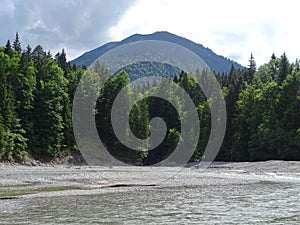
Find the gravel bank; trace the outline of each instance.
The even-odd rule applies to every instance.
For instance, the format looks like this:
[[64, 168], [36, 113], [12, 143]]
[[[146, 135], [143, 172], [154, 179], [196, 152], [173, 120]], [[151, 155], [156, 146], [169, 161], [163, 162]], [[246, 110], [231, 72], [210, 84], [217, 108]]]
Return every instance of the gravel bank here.
[[186, 187], [193, 186], [248, 184], [259, 182], [287, 182], [300, 183], [300, 162], [272, 161], [264, 162], [222, 163], [214, 163], [208, 168], [204, 169], [193, 166], [188, 168], [166, 167], [135, 167], [131, 166], [125, 167], [78, 166], [70, 165], [46, 165], [32, 166], [0, 164], [1, 175], [0, 178], [0, 199], [17, 198], [26, 198], [55, 196], [78, 195], [101, 194], [116, 192], [123, 192], [177, 186], [182, 186]]

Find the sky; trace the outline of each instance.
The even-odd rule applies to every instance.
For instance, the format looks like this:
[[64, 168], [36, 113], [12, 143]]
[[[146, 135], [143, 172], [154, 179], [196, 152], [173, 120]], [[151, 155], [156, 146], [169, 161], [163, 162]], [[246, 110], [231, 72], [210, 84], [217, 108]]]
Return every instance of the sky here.
[[285, 52], [291, 62], [300, 57], [300, 31], [299, 27], [300, 19], [300, 0], [273, 1], [254, 0], [248, 1], [232, 0], [94, 0], [0, 0], [0, 45], [5, 46], [7, 39], [14, 40], [16, 31], [19, 33], [23, 49], [29, 44], [33, 48], [40, 43], [46, 51], [50, 50], [53, 55], [64, 48], [70, 61], [84, 53], [111, 41], [119, 41], [133, 34], [149, 34], [158, 31], [167, 31], [189, 39], [211, 49], [216, 53], [232, 59], [245, 66], [249, 65], [248, 61], [252, 52], [258, 66], [268, 62], [273, 52], [278, 57]]

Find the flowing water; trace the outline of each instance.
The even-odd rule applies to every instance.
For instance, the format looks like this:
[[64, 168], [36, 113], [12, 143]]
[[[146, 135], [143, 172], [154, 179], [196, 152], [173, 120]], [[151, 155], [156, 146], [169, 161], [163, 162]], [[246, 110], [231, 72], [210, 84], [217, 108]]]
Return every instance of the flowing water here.
[[[0, 224], [126, 224], [300, 224], [300, 197], [299, 174], [284, 174], [284, 178], [290, 178], [286, 181], [282, 181], [283, 176], [279, 178], [268, 173], [264, 174], [264, 179], [258, 178], [257, 174], [249, 174], [246, 182], [241, 182], [240, 173], [225, 173], [214, 171], [208, 174], [206, 178], [194, 185], [187, 181], [184, 181], [182, 177], [172, 185], [161, 185], [140, 187], [136, 186], [128, 187], [110, 187], [101, 192], [75, 195], [63, 195], [59, 194], [11, 199], [1, 199], [0, 204]], [[224, 180], [221, 182], [209, 182], [208, 177], [218, 176], [218, 180]], [[234, 182], [229, 184], [225, 182], [230, 176]]]

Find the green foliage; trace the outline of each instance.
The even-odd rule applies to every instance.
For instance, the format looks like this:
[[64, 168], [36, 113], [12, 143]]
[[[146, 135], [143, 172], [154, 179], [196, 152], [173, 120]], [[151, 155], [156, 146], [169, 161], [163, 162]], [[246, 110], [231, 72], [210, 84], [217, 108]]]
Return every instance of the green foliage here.
[[61, 156], [63, 148], [64, 127], [63, 114], [64, 104], [68, 98], [68, 94], [66, 88], [68, 85], [68, 80], [64, 77], [62, 69], [51, 59], [46, 57], [37, 60], [42, 60], [41, 66], [37, 71], [37, 87], [35, 95], [36, 96], [35, 101], [34, 115], [37, 115], [34, 122], [35, 138], [32, 140], [34, 152], [38, 157], [45, 155], [51, 158]]
[[19, 35], [17, 31], [13, 45], [14, 50], [20, 54], [22, 50], [21, 47], [21, 43], [19, 39]]
[[[127, 86], [130, 82], [128, 74], [124, 71], [122, 71], [116, 75], [111, 77], [106, 83], [98, 99], [96, 107], [96, 125], [101, 139], [105, 144], [112, 155], [118, 159], [127, 163], [133, 163], [135, 164], [141, 162], [141, 161], [145, 155], [145, 151], [137, 151], [129, 149], [120, 142], [115, 135], [111, 122], [111, 112], [113, 103], [119, 92], [125, 87], [127, 93], [121, 96], [123, 104], [124, 111], [128, 106], [131, 100], [132, 90]], [[134, 124], [131, 129], [139, 136], [147, 137], [147, 117], [144, 117], [148, 114], [142, 115], [143, 111], [140, 104], [136, 104], [131, 111], [130, 116], [130, 120], [131, 124]], [[127, 118], [120, 118], [120, 120], [125, 119]]]
[[11, 50], [10, 55], [6, 54], [4, 49], [0, 49], [0, 134], [0, 159], [5, 160], [13, 161], [14, 160], [20, 161], [25, 159], [26, 155], [26, 142], [27, 140], [24, 136], [25, 131], [22, 128], [20, 124], [20, 120], [16, 111], [15, 85], [15, 79], [14, 75], [17, 73], [18, 65], [18, 54], [17, 54]]
[[281, 56], [279, 66], [279, 73], [277, 77], [277, 81], [279, 84], [283, 84], [282, 83], [290, 72], [290, 65], [285, 53]]
[[[74, 139], [72, 134], [70, 97], [74, 95], [75, 88], [83, 72], [81, 68], [72, 68], [68, 62], [66, 67], [62, 68], [62, 58], [59, 65], [50, 55], [45, 53], [41, 46], [37, 46], [32, 53], [29, 45], [25, 51], [22, 51], [18, 33], [17, 34], [12, 48], [9, 40], [4, 48], [0, 47], [0, 160], [17, 161], [25, 160], [28, 153], [33, 154], [36, 158], [49, 159], [63, 155], [67, 147], [74, 148]], [[70, 77], [72, 86], [70, 86], [68, 80], [65, 76]], [[63, 52], [60, 58], [66, 57]]]
[[251, 54], [249, 61], [249, 64], [247, 74], [247, 81], [251, 81], [252, 80], [254, 75], [256, 71], [256, 63], [252, 53]]
[[3, 132], [3, 139], [2, 148], [0, 152], [0, 159], [10, 161], [22, 161], [26, 159], [27, 154], [26, 150], [27, 146], [27, 139], [23, 137], [23, 135], [19, 133], [12, 132], [8, 130]]
[[[70, 64], [67, 60], [64, 50], [53, 58], [50, 53], [46, 53], [41, 46], [37, 46], [33, 51], [28, 47], [22, 52], [18, 32], [12, 47], [9, 40], [5, 47], [0, 47], [0, 160], [15, 161], [22, 161], [30, 154], [39, 159], [51, 159], [65, 155], [71, 150], [76, 149], [76, 145], [72, 132], [71, 108], [76, 88], [81, 78], [81, 82], [99, 93], [95, 111], [96, 124], [100, 138], [113, 156], [122, 161], [133, 164], [153, 165], [167, 158], [173, 151], [181, 140], [181, 130], [180, 117], [187, 118], [191, 112], [186, 109], [186, 103], [179, 94], [179, 87], [183, 88], [190, 96], [197, 110], [200, 122], [200, 133], [198, 143], [191, 161], [200, 161], [204, 152], [210, 135], [211, 125], [210, 105], [213, 99], [206, 99], [196, 80], [197, 76], [189, 75], [183, 72], [179, 76], [174, 72], [174, 82], [167, 87], [160, 82], [148, 82], [140, 83], [134, 88], [129, 85], [131, 79], [136, 79], [123, 71], [112, 77], [98, 61], [87, 70]], [[228, 75], [223, 73], [216, 75], [225, 97], [227, 113], [227, 128], [223, 144], [216, 160], [233, 161], [251, 161], [277, 159], [286, 160], [300, 160], [300, 64], [298, 60], [294, 63], [289, 63], [288, 58], [284, 53], [279, 59], [273, 54], [270, 61], [257, 69], [254, 58], [251, 53], [249, 68], [244, 70], [236, 69], [233, 65]], [[138, 95], [140, 100], [136, 102], [130, 112], [129, 119], [130, 129], [137, 138], [146, 139], [151, 136], [150, 130], [150, 120], [155, 117], [160, 117], [166, 122], [167, 131], [162, 143], [156, 148], [149, 151], [151, 144], [146, 142], [138, 151], [131, 150], [120, 142], [115, 135], [111, 122], [111, 111], [115, 98], [124, 87], [126, 94], [121, 96], [124, 109], [132, 103], [134, 95]], [[169, 65], [152, 63], [148, 64], [141, 63], [125, 68], [133, 73], [143, 70], [146, 75], [153, 74], [163, 76], [166, 69], [170, 71]], [[175, 103], [178, 110], [168, 101], [155, 97], [144, 97], [149, 95], [164, 94]], [[82, 92], [82, 101], [88, 105], [89, 94], [79, 86], [77, 91]], [[111, 76], [102, 89], [98, 90], [100, 84], [107, 76]], [[204, 85], [210, 85], [209, 80], [204, 80]], [[194, 130], [190, 127], [189, 134], [193, 135]], [[83, 76], [84, 71], [91, 76]], [[200, 74], [204, 75], [208, 71], [204, 71]]]
[[[139, 63], [134, 63], [124, 67], [124, 68], [121, 69], [125, 71], [129, 76], [131, 81], [133, 81], [141, 77], [155, 76], [160, 77], [167, 77], [173, 79], [173, 77], [180, 74], [180, 69], [178, 68], [165, 63], [153, 62], [137, 62]], [[118, 74], [121, 71], [117, 71]]]
[[9, 56], [11, 57], [13, 55], [13, 51], [10, 43], [10, 40], [8, 40], [5, 46], [4, 53]]
[[300, 126], [297, 118], [299, 118], [299, 100], [300, 82], [299, 84], [300, 74], [296, 67], [292, 68], [284, 54], [280, 59], [276, 59], [273, 55], [270, 62], [260, 67], [258, 71], [254, 75], [253, 82], [247, 85], [240, 93], [237, 102], [237, 110], [233, 120], [234, 140], [231, 150], [232, 160], [251, 161], [277, 159], [292, 160], [299, 159], [299, 144], [298, 140], [299, 136], [298, 130]]

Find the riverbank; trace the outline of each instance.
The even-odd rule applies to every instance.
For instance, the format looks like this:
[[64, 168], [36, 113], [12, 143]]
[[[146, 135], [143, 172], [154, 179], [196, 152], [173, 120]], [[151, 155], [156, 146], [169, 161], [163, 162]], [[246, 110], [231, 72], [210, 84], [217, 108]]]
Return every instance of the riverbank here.
[[82, 165], [78, 166], [71, 164], [41, 164], [33, 166], [15, 164], [1, 163], [0, 168], [1, 173], [0, 180], [0, 199], [19, 198], [48, 197], [53, 196], [85, 195], [102, 194], [116, 192], [123, 192], [170, 187], [187, 187], [217, 185], [236, 185], [266, 182], [282, 183], [287, 182], [300, 183], [300, 162], [274, 161], [267, 161], [265, 162], [220, 163], [214, 163], [206, 169], [193, 167], [188, 168], [168, 167], [138, 167], [130, 166], [108, 167]]

